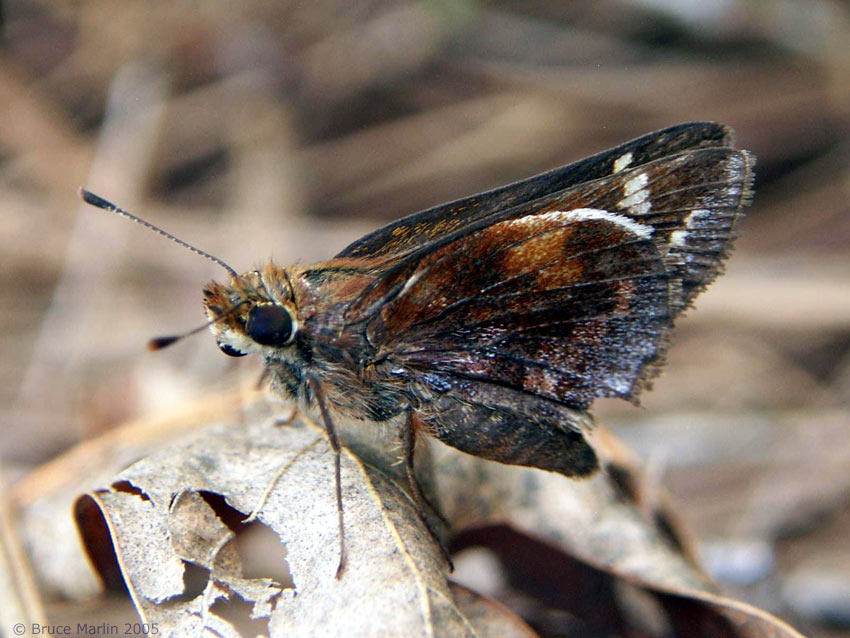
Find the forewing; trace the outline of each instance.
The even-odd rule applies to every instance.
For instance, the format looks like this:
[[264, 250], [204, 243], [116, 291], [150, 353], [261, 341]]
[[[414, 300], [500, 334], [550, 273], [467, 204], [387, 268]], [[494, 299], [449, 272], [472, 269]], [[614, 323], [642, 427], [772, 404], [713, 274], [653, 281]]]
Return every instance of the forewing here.
[[428, 209], [401, 219], [359, 239], [340, 252], [336, 257], [375, 257], [406, 252], [446, 236], [482, 219], [571, 188], [582, 183], [603, 178], [625, 169], [644, 165], [664, 157], [699, 148], [732, 147], [733, 133], [725, 126], [715, 123], [695, 122], [682, 124], [648, 134], [619, 146], [574, 163], [507, 186]]
[[656, 371], [672, 320], [719, 273], [732, 241], [734, 226], [750, 196], [752, 158], [744, 151], [722, 147], [689, 150], [630, 168], [628, 158], [615, 160], [620, 172], [491, 215], [411, 251], [371, 284], [346, 311], [347, 324], [363, 323], [371, 344], [418, 374], [436, 374], [433, 387], [463, 379], [500, 385], [578, 407], [586, 407], [598, 396], [634, 398]]
[[[617, 173], [533, 200], [471, 223], [448, 235], [427, 243], [398, 259], [394, 266], [368, 286], [348, 310], [347, 317], [352, 322], [368, 317], [410, 287], [415, 279], [428, 278], [419, 266], [427, 262], [431, 253], [476, 235], [491, 226], [510, 219], [534, 217], [555, 211], [565, 212], [580, 209], [594, 209], [611, 212], [648, 227], [673, 288], [670, 300], [671, 313], [676, 314], [689, 305], [700, 291], [718, 275], [734, 238], [734, 228], [751, 196], [753, 158], [745, 151], [723, 147], [689, 150], [631, 168], [625, 166]], [[486, 278], [476, 266], [472, 264], [472, 274]]]

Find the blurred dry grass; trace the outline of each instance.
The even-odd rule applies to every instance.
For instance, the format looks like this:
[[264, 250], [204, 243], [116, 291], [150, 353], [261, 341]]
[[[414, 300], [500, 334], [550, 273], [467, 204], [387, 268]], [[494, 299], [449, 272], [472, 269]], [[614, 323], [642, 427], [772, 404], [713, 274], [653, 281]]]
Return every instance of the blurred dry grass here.
[[[77, 202], [76, 189], [83, 184], [244, 270], [271, 257], [282, 263], [327, 258], [362, 233], [403, 214], [562, 164], [667, 124], [706, 118], [735, 126], [740, 145], [758, 154], [756, 198], [727, 271], [677, 329], [668, 367], [640, 409], [605, 402], [597, 413], [649, 460], [703, 540], [709, 566], [728, 591], [793, 621], [810, 635], [850, 635], [850, 414], [850, 214], [850, 3], [831, 0], [812, 2], [736, 0], [700, 4], [671, 0], [490, 3], [424, 1], [181, 3], [21, 0], [4, 4], [0, 66], [0, 264], [2, 455], [7, 476], [13, 479], [73, 444], [137, 415], [157, 413], [256, 374], [248, 362], [234, 368], [203, 335], [155, 356], [143, 352], [146, 338], [200, 323], [200, 287], [220, 270], [153, 235]], [[74, 615], [56, 602], [51, 614]]]

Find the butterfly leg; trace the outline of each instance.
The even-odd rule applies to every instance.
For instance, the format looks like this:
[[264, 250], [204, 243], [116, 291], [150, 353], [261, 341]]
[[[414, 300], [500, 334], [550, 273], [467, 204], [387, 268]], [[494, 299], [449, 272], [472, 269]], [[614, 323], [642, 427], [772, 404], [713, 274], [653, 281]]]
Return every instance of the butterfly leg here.
[[335, 490], [337, 503], [340, 551], [339, 562], [336, 573], [336, 579], [340, 578], [345, 568], [346, 562], [346, 556], [344, 534], [344, 523], [341, 480], [341, 447], [338, 435], [326, 403], [325, 395], [319, 379], [314, 373], [308, 372], [307, 378], [319, 407], [331, 447], [334, 453]]
[[432, 538], [437, 542], [449, 566], [450, 571], [454, 571], [454, 566], [447, 548], [430, 523], [426, 515], [426, 506], [436, 513], [446, 523], [439, 511], [433, 506], [422, 490], [416, 478], [414, 460], [417, 427], [425, 427], [417, 419], [413, 410], [409, 408], [402, 435], [405, 469], [411, 493], [419, 518], [423, 522]]

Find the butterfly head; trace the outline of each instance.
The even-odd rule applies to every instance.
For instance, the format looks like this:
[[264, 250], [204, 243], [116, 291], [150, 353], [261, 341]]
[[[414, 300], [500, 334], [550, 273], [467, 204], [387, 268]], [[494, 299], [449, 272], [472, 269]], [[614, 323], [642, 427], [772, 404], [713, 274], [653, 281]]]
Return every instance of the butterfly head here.
[[227, 355], [238, 357], [253, 353], [264, 352], [267, 348], [279, 349], [293, 343], [299, 327], [291, 286], [286, 275], [286, 271], [270, 263], [262, 270], [253, 270], [231, 278], [227, 284], [212, 282], [204, 288], [204, 305], [210, 328], [220, 349]]

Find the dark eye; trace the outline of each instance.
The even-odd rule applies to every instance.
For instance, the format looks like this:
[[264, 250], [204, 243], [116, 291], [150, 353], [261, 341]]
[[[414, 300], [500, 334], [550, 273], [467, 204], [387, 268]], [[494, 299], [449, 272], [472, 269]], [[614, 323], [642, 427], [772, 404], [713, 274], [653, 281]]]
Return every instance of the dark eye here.
[[293, 335], [293, 320], [291, 314], [285, 307], [274, 304], [261, 304], [255, 306], [250, 310], [246, 326], [246, 331], [249, 337], [259, 344], [271, 346], [283, 346], [290, 342]]
[[233, 347], [228, 344], [222, 344], [218, 344], [221, 351], [225, 354], [232, 357], [241, 357], [246, 355], [247, 353], [242, 352]]

